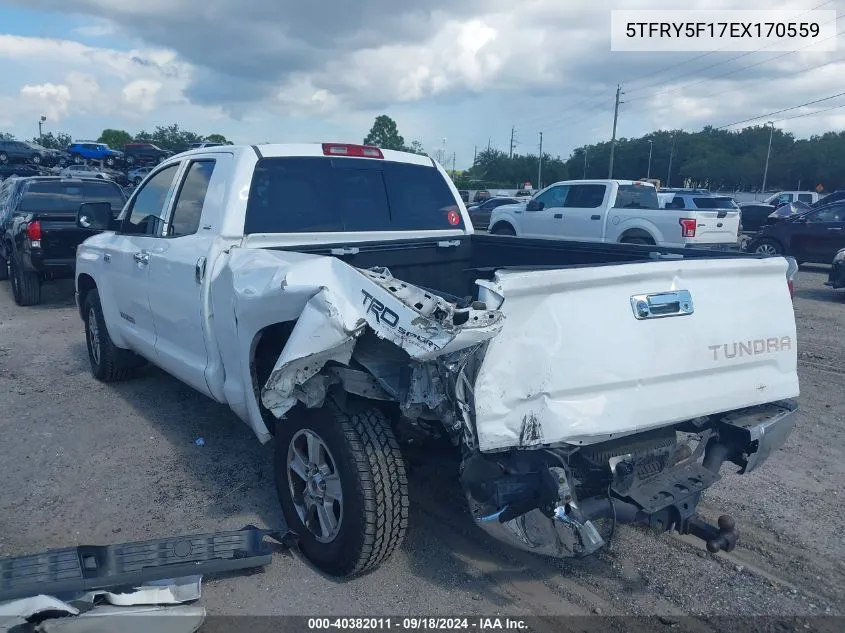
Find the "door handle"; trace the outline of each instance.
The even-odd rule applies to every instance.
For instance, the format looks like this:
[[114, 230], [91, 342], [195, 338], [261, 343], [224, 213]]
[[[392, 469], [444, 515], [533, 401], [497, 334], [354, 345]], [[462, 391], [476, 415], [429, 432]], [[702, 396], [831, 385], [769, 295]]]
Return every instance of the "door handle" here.
[[206, 257], [200, 257], [197, 262], [195, 268], [195, 280], [199, 285], [203, 281], [205, 273], [206, 267]]
[[559, 214], [554, 214], [553, 218], [554, 217], [556, 219], [561, 219], [563, 218], [563, 214], [561, 213], [557, 213]]
[[599, 215], [592, 215], [590, 219], [593, 220], [600, 220], [601, 218], [601, 216]]
[[150, 253], [147, 251], [141, 251], [133, 254], [133, 259], [138, 263], [144, 265], [148, 264], [150, 259]]
[[660, 293], [635, 295], [630, 298], [631, 307], [637, 320], [688, 315], [694, 313], [694, 308], [691, 294], [687, 289]]

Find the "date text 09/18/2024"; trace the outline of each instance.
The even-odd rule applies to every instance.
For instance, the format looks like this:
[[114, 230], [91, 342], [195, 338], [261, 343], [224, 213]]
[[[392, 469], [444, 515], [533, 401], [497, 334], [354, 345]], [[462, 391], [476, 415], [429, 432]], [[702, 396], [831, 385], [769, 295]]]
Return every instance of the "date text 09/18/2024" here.
[[343, 618], [308, 618], [307, 627], [309, 631], [330, 630], [352, 630], [365, 631], [388, 630], [411, 631], [415, 630], [434, 631], [465, 630], [524, 630], [528, 628], [524, 620], [516, 618], [500, 617], [457, 617], [453, 618], [443, 617], [355, 617]]

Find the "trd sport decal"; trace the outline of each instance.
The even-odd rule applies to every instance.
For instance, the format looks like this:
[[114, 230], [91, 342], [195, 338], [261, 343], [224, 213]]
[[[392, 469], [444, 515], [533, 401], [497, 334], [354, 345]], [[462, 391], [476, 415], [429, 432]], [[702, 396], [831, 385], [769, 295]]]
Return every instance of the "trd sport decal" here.
[[375, 298], [368, 292], [362, 289], [363, 300], [362, 303], [365, 309], [365, 314], [372, 313], [377, 323], [385, 325], [390, 328], [396, 330], [400, 337], [416, 344], [428, 350], [437, 350], [441, 348], [436, 343], [429, 339], [425, 338], [414, 332], [409, 331], [401, 327], [397, 328], [399, 316], [396, 312], [385, 306], [382, 302]]

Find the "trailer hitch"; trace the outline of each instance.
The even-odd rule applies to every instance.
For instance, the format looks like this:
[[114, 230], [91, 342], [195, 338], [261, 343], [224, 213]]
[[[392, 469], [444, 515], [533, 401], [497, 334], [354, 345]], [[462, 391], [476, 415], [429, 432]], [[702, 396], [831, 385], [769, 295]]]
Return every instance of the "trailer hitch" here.
[[705, 541], [707, 549], [710, 553], [716, 553], [720, 551], [730, 552], [734, 550], [739, 538], [739, 533], [736, 528], [735, 520], [729, 515], [723, 515], [718, 518], [717, 526], [713, 526], [698, 516], [690, 517], [686, 523], [683, 533], [692, 535]]

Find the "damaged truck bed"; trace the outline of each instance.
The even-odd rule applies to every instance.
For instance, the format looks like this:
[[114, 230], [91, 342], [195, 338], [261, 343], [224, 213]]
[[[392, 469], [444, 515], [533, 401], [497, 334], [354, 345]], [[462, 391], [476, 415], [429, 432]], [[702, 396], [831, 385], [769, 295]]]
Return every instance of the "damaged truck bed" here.
[[[77, 291], [94, 376], [107, 381], [123, 378], [147, 360], [235, 411], [263, 442], [275, 439], [277, 491], [284, 514], [308, 559], [331, 575], [352, 576], [377, 566], [400, 545], [408, 522], [408, 491], [399, 438], [447, 438], [458, 451], [461, 482], [478, 527], [518, 547], [555, 557], [592, 554], [605, 543], [595, 521], [608, 519], [695, 534], [713, 551], [733, 549], [739, 536], [730, 516], [711, 527], [695, 515], [702, 492], [718, 480], [723, 462], [733, 462], [743, 474], [755, 469], [786, 441], [794, 423], [798, 390], [794, 318], [790, 290], [796, 266], [786, 259], [630, 245], [595, 244], [474, 234], [458, 194], [440, 166], [424, 157], [357, 146], [325, 145], [198, 149], [165, 161], [145, 182], [164, 177], [173, 191], [162, 211], [161, 236], [127, 239], [122, 230], [131, 220], [135, 195], [111, 229], [85, 242], [77, 258]], [[175, 193], [198, 163], [213, 164], [197, 233], [170, 240], [181, 210]], [[102, 263], [105, 255], [122, 258], [124, 249], [148, 279], [122, 294], [119, 276]], [[309, 184], [295, 208], [284, 204], [293, 177]], [[89, 225], [98, 221], [96, 204], [79, 210]], [[146, 291], [148, 314], [136, 297]]]

